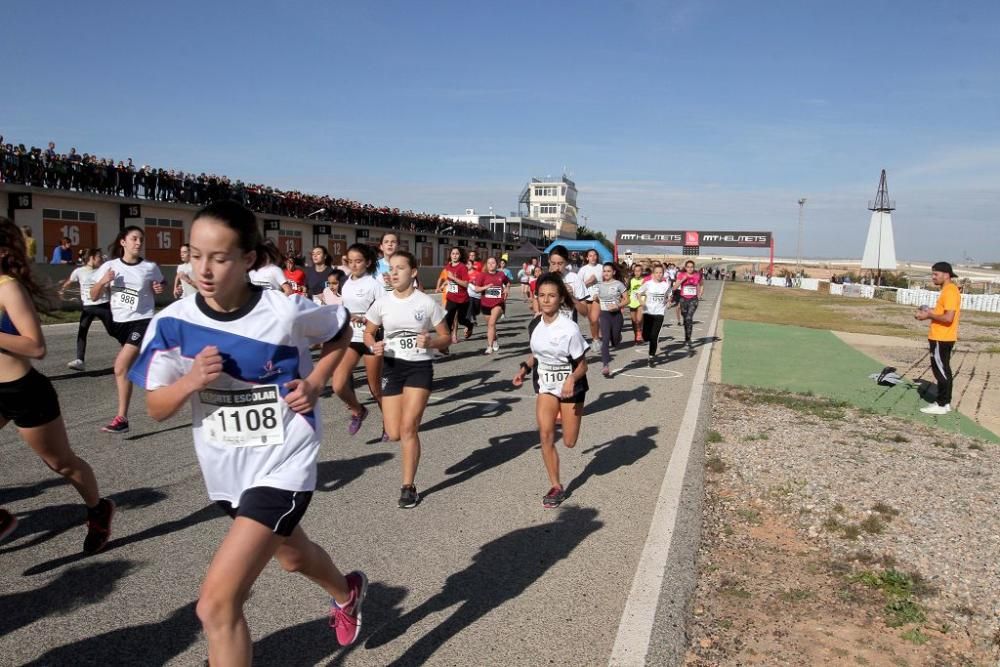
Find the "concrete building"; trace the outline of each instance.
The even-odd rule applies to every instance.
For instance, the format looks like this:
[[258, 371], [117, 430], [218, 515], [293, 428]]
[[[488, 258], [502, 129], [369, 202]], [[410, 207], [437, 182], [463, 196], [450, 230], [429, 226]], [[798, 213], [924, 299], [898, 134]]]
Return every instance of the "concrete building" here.
[[553, 239], [556, 235], [556, 229], [554, 224], [512, 212], [510, 216], [499, 215], [492, 211], [488, 213], [481, 213], [472, 208], [467, 208], [463, 214], [446, 214], [442, 216], [456, 221], [489, 229], [499, 238], [506, 238], [506, 234], [512, 234], [518, 242], [529, 241], [535, 244]]
[[576, 239], [578, 225], [577, 190], [575, 183], [564, 175], [559, 180], [534, 178], [525, 186], [519, 198], [519, 214], [522, 207], [526, 207], [525, 216], [544, 222], [550, 223], [554, 226], [556, 238]]

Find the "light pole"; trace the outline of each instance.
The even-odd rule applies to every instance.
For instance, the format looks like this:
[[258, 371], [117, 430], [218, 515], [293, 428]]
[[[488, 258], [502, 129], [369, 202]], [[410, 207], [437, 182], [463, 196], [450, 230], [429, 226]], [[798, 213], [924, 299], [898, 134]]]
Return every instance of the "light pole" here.
[[802, 249], [803, 221], [804, 213], [804, 207], [807, 200], [806, 198], [800, 198], [798, 201], [799, 208], [798, 227], [797, 252], [797, 268], [801, 271]]

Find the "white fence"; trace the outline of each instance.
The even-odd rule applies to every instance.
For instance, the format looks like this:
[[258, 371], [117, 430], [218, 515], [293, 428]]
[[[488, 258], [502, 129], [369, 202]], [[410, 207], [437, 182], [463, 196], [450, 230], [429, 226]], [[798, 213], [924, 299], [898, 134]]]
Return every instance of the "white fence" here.
[[769, 284], [767, 276], [755, 276], [754, 279], [755, 284], [778, 287], [790, 287], [804, 289], [814, 291], [818, 291], [821, 280], [810, 278], [794, 278], [791, 285], [787, 285], [785, 277], [781, 276], [772, 278]]
[[[963, 310], [982, 312], [1000, 313], [1000, 294], [990, 295], [963, 294], [961, 304]], [[899, 289], [897, 293], [896, 303], [905, 305], [920, 306], [925, 305], [931, 308], [936, 304], [939, 292], [920, 289]]]

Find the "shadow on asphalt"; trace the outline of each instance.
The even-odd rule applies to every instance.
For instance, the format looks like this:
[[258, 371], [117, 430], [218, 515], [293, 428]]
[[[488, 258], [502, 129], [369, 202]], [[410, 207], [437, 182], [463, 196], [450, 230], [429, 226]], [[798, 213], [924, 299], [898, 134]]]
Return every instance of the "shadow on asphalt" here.
[[358, 479], [370, 468], [376, 467], [394, 458], [394, 454], [383, 452], [356, 457], [349, 459], [339, 459], [319, 462], [317, 468], [317, 485], [316, 490], [329, 492], [337, 490]]
[[[71, 529], [83, 526], [86, 516], [83, 502], [71, 504], [61, 504], [42, 507], [28, 513], [18, 513], [19, 525], [9, 539], [15, 540], [32, 535], [38, 535], [28, 541], [0, 549], [0, 554], [14, 552], [41, 544]], [[166, 494], [156, 489], [145, 487], [110, 495], [120, 509], [132, 509], [150, 506], [166, 498]], [[61, 478], [56, 478], [56, 484], [64, 483]]]
[[448, 618], [420, 638], [407, 638], [399, 645], [407, 647], [404, 653], [390, 664], [398, 666], [424, 664], [443, 645], [484, 616], [521, 594], [555, 564], [564, 559], [590, 535], [602, 527], [604, 523], [597, 520], [598, 512], [593, 508], [563, 507], [553, 522], [516, 530], [482, 546], [469, 567], [448, 577], [442, 590], [399, 618], [382, 625], [365, 643], [366, 648], [377, 648], [404, 636], [409, 629], [430, 615], [442, 612], [458, 605]]
[[341, 665], [349, 655], [363, 646], [364, 637], [369, 634], [368, 619], [376, 619], [382, 624], [397, 622], [402, 613], [402, 602], [408, 592], [408, 588], [390, 586], [377, 582], [370, 582], [364, 604], [364, 622], [362, 626], [361, 635], [355, 643], [345, 648], [340, 647], [328, 626], [328, 621], [325, 617], [279, 630], [255, 642], [253, 659], [254, 665], [282, 667], [309, 667], [322, 664], [328, 667]]
[[507, 435], [496, 436], [489, 439], [489, 444], [472, 452], [463, 459], [445, 470], [446, 474], [455, 475], [421, 492], [421, 499], [440, 491], [465, 482], [481, 473], [511, 461], [539, 444], [538, 430], [535, 429]]
[[[425, 432], [444, 427], [465, 423], [478, 418], [491, 418], [498, 417], [512, 410], [511, 405], [522, 399], [516, 397], [512, 398], [500, 398], [491, 404], [461, 403], [437, 417], [421, 424], [420, 431]], [[462, 391], [461, 397], [465, 398], [469, 395]]]
[[[466, 383], [481, 384], [498, 373], [496, 370], [482, 370], [471, 373], [455, 375], [450, 375], [439, 378], [435, 377], [431, 395], [457, 388]], [[442, 359], [435, 363], [442, 363]]]
[[615, 391], [606, 391], [601, 393], [594, 401], [590, 402], [585, 405], [585, 415], [588, 415], [622, 406], [636, 402], [643, 402], [651, 397], [651, 393], [648, 386], [642, 385], [634, 389]]
[[572, 496], [573, 492], [588, 482], [592, 477], [606, 475], [614, 472], [620, 468], [630, 466], [636, 463], [656, 448], [653, 438], [660, 430], [656, 427], [647, 427], [640, 430], [636, 435], [620, 436], [609, 442], [583, 450], [581, 454], [597, 451], [580, 474], [570, 482], [565, 491], [568, 496]]
[[125, 441], [132, 441], [139, 440], [151, 437], [178, 430], [189, 429], [192, 427], [193, 423], [187, 423], [162, 429], [123, 438]]
[[[126, 627], [111, 631], [53, 649], [25, 666], [38, 667], [56, 665], [99, 666], [137, 666], [149, 667], [163, 665], [188, 648], [198, 638], [201, 627], [194, 610], [196, 602], [190, 602], [171, 613], [164, 621]], [[79, 582], [66, 582], [63, 588], [71, 589], [79, 586]], [[109, 567], [109, 563], [100, 567]]]
[[0, 506], [4, 506], [13, 502], [35, 497], [40, 495], [45, 491], [50, 488], [67, 484], [66, 480], [61, 477], [54, 476], [35, 484], [4, 487], [0, 488]]
[[75, 371], [58, 375], [53, 375], [47, 376], [49, 380], [53, 382], [84, 377], [101, 377], [115, 374], [113, 366], [107, 368], [89, 371]]
[[[93, 563], [68, 569], [38, 589], [0, 596], [0, 609], [5, 610], [0, 616], [0, 637], [30, 624], [43, 617], [68, 612], [83, 606], [99, 602], [113, 592], [116, 582], [127, 575], [135, 568], [135, 564], [126, 560], [112, 560]], [[46, 662], [41, 664], [82, 664], [77, 660], [65, 659], [58, 661]]]
[[[200, 523], [225, 516], [216, 505], [212, 503], [180, 519], [165, 522], [121, 538], [111, 540], [101, 553], [106, 553], [114, 549], [165, 535], [194, 526]], [[24, 571], [24, 576], [31, 576], [49, 571], [86, 558], [87, 556], [81, 553], [77, 553], [54, 559], [31, 567]]]

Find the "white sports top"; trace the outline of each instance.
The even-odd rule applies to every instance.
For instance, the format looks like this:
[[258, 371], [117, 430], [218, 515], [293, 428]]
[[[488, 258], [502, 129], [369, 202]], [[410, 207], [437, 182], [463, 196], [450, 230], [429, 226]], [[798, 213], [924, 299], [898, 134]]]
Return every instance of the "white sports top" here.
[[116, 273], [110, 285], [110, 301], [113, 320], [117, 322], [125, 322], [138, 321], [152, 318], [155, 310], [154, 295], [152, 288], [153, 282], [163, 282], [164, 278], [157, 264], [141, 259], [133, 265], [118, 258], [106, 262], [96, 269], [92, 277], [92, 282], [99, 282], [110, 269]]
[[326, 342], [346, 331], [347, 312], [339, 306], [318, 306], [304, 298], [289, 298], [274, 290], [252, 289], [250, 302], [232, 314], [212, 311], [200, 295], [174, 302], [154, 317], [143, 340], [140, 355], [129, 374], [130, 380], [150, 391], [173, 384], [190, 371], [195, 356], [206, 346], [216, 345], [224, 359], [223, 372], [208, 388], [191, 395], [194, 446], [210, 499], [238, 504], [242, 492], [251, 487], [268, 486], [291, 491], [313, 491], [316, 483], [316, 461], [322, 437], [318, 403], [312, 412], [298, 414], [286, 406], [287, 382], [306, 377], [313, 369], [309, 345]]
[[666, 280], [658, 282], [653, 280], [649, 280], [642, 285], [636, 292], [636, 296], [644, 294], [646, 297], [644, 311], [651, 315], [664, 315], [666, 311], [666, 306], [671, 290], [672, 283]]
[[265, 289], [281, 291], [284, 284], [289, 283], [288, 279], [280, 268], [272, 264], [268, 264], [257, 269], [253, 269], [248, 272], [248, 279], [251, 284]]
[[105, 304], [109, 303], [110, 297], [107, 289], [103, 290], [99, 298], [95, 300], [90, 298], [90, 290], [95, 281], [93, 276], [98, 270], [85, 265], [76, 268], [70, 275], [69, 280], [78, 283], [80, 287], [81, 300], [82, 306], [89, 306]]
[[415, 343], [417, 334], [432, 331], [446, 316], [439, 299], [435, 299], [420, 291], [414, 290], [407, 298], [399, 298], [394, 290], [373, 303], [366, 314], [366, 320], [384, 328], [385, 356], [410, 361], [428, 361], [433, 358], [426, 348], [418, 348]]
[[352, 342], [363, 343], [365, 327], [364, 317], [374, 302], [384, 297], [386, 293], [382, 279], [368, 274], [356, 279], [349, 275], [341, 287], [341, 296], [343, 305], [349, 312], [352, 318], [351, 322], [352, 330]]

